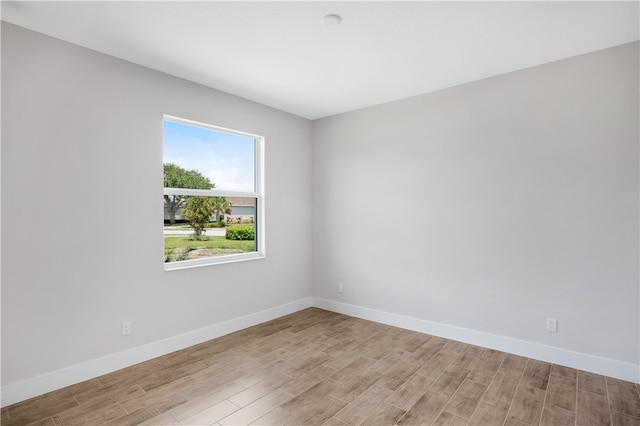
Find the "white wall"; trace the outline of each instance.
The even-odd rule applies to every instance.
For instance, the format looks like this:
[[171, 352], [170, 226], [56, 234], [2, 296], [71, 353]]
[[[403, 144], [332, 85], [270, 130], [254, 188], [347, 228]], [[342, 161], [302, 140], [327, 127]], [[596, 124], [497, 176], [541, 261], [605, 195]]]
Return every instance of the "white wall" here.
[[[481, 335], [493, 335], [629, 364], [636, 378], [640, 362], [639, 253], [639, 147], [638, 42], [412, 98], [319, 120], [313, 123], [314, 296], [341, 303], [476, 331]], [[545, 332], [546, 317], [558, 319], [558, 334]], [[344, 293], [338, 293], [338, 283], [344, 284]]]
[[[2, 388], [67, 367], [310, 297], [311, 293], [311, 170], [311, 123], [291, 115], [17, 27], [2, 22], [2, 364]], [[162, 114], [168, 114], [266, 136], [266, 228], [267, 259], [169, 272], [163, 271], [162, 202]], [[121, 337], [121, 321], [132, 320], [133, 334]]]

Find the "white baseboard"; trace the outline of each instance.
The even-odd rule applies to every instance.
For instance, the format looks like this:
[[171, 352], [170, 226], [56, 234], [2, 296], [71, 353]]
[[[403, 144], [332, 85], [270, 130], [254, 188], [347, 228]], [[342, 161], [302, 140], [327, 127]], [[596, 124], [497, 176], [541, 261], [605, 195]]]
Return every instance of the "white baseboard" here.
[[640, 383], [640, 365], [632, 364], [505, 337], [433, 322], [321, 298], [309, 297], [255, 313], [216, 324], [190, 332], [55, 371], [19, 382], [3, 386], [1, 390], [2, 407], [9, 405], [86, 380], [142, 362], [286, 315], [312, 306], [331, 311], [389, 325], [502, 351], [633, 382]]
[[255, 313], [219, 323], [190, 332], [79, 364], [55, 371], [19, 382], [6, 385], [2, 387], [1, 392], [2, 407], [16, 403], [52, 391], [142, 362], [237, 331], [298, 311], [312, 306], [313, 299], [309, 297]]
[[313, 306], [323, 309], [368, 320], [445, 338], [505, 352], [586, 371], [640, 384], [640, 365], [618, 361], [586, 354], [491, 334], [386, 312], [321, 298], [313, 297]]

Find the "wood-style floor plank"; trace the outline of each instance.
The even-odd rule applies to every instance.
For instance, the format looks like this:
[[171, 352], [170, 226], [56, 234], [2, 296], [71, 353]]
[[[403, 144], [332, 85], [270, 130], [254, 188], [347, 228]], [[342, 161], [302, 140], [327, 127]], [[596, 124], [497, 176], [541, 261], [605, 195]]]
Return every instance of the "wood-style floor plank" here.
[[469, 373], [469, 370], [454, 366], [450, 366], [439, 376], [429, 389], [432, 392], [441, 394], [449, 398], [453, 395]]
[[456, 392], [451, 398], [445, 407], [445, 411], [458, 417], [469, 419], [471, 418], [487, 388], [487, 386], [466, 379], [460, 386]]
[[324, 425], [329, 426], [382, 425], [447, 425], [501, 426], [592, 425], [640, 426], [640, 392], [637, 384], [578, 370], [317, 309], [311, 308], [71, 386], [2, 409], [0, 423], [4, 426], [125, 425]]
[[529, 359], [522, 376], [521, 383], [522, 385], [543, 390], [546, 390], [551, 370], [551, 364], [545, 362]]
[[475, 426], [498, 425], [502, 425], [506, 419], [509, 409], [510, 404], [487, 396], [485, 395], [481, 400], [470, 420], [468, 424]]
[[507, 419], [520, 423], [531, 425], [538, 425], [542, 412], [545, 394], [544, 391], [534, 387], [525, 385], [519, 385], [510, 408]]
[[331, 395], [342, 386], [337, 382], [327, 377], [325, 380], [311, 387], [297, 396], [290, 399], [282, 407], [301, 420], [316, 418], [327, 416], [328, 419], [345, 406], [346, 402], [339, 400]]
[[576, 424], [585, 426], [592, 425], [611, 425], [611, 414], [606, 396], [586, 391], [578, 391], [577, 408], [577, 415]]
[[633, 417], [640, 418], [640, 395], [637, 387], [635, 384], [607, 377], [606, 380], [610, 406], [612, 411], [621, 413]]
[[395, 425], [404, 415], [406, 411], [394, 406], [387, 403], [382, 403], [364, 420], [362, 424], [367, 425], [375, 426], [384, 425]]
[[9, 419], [1, 421], [3, 426], [10, 425], [20, 425], [32, 423], [52, 416], [70, 409], [76, 408], [80, 406], [76, 400], [70, 396], [64, 396], [60, 397], [54, 392], [46, 395], [34, 398], [28, 400], [8, 407], [7, 410]]
[[446, 411], [443, 411], [436, 419], [432, 424], [435, 426], [465, 426], [467, 423], [467, 419], [462, 418]]
[[436, 380], [426, 376], [415, 374], [410, 378], [387, 399], [387, 402], [406, 411], [410, 409], [422, 396], [432, 384]]
[[441, 394], [427, 391], [410, 409], [398, 422], [399, 425], [412, 425], [431, 424], [438, 416], [448, 401], [447, 397]]
[[201, 410], [191, 416], [184, 419], [178, 424], [185, 425], [209, 425], [215, 423], [224, 418], [239, 410], [239, 407], [227, 400], [224, 400]]
[[586, 391], [600, 395], [607, 395], [607, 390], [605, 378], [604, 376], [588, 372], [582, 371], [578, 371], [577, 378], [578, 387], [578, 391]]
[[509, 404], [511, 403], [515, 394], [518, 385], [520, 381], [521, 373], [520, 373], [500, 367], [500, 368], [489, 385], [486, 396], [496, 399]]
[[567, 410], [560, 407], [554, 406], [545, 406], [543, 412], [542, 417], [540, 423], [541, 426], [552, 426], [575, 425], [575, 411]]
[[274, 409], [280, 406], [292, 398], [287, 394], [279, 389], [268, 394], [244, 407], [234, 412], [228, 416], [217, 422], [223, 425], [247, 425], [258, 419]]

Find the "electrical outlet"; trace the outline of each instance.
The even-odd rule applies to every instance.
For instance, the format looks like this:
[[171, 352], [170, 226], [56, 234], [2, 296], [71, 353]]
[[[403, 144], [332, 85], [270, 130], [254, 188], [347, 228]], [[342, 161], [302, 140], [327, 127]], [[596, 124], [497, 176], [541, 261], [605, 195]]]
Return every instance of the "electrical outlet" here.
[[131, 328], [131, 323], [130, 321], [126, 321], [122, 323], [122, 335], [127, 335], [131, 334], [132, 329]]
[[546, 323], [546, 330], [549, 332], [557, 333], [557, 320], [552, 318], [547, 318]]
[[344, 291], [344, 287], [342, 283], [339, 283], [338, 286], [338, 291], [339, 293], [343, 293]]

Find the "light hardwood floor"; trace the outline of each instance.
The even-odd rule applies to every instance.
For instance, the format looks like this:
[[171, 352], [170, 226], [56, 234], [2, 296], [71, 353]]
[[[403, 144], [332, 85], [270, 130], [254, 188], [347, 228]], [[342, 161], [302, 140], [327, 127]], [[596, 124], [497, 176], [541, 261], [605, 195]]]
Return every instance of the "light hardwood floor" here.
[[640, 425], [640, 397], [638, 385], [594, 374], [312, 308], [78, 384], [2, 409], [2, 425], [170, 425], [243, 425], [248, 424], [271, 425], [430, 425]]

